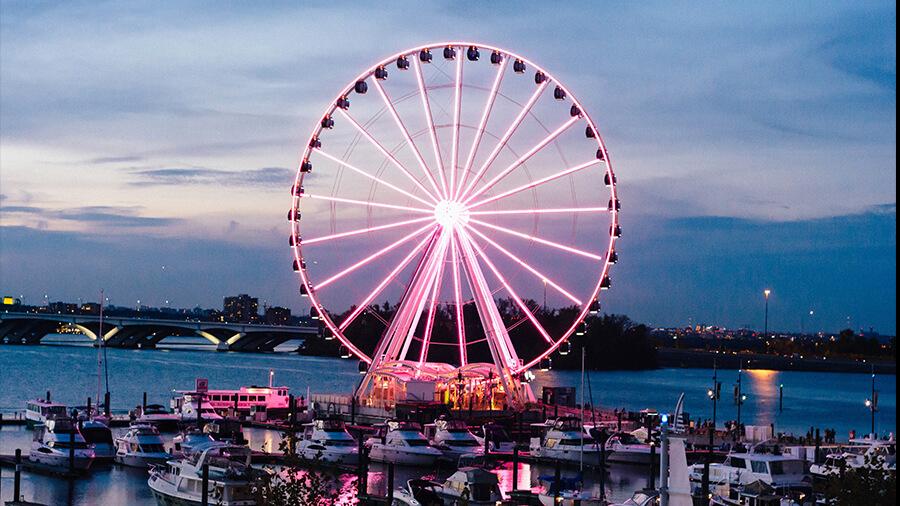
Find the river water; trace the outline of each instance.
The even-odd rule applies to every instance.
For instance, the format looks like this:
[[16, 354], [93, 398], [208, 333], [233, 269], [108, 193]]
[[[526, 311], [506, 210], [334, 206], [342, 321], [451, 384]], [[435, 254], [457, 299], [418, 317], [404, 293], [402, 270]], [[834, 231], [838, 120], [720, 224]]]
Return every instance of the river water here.
[[[142, 393], [147, 392], [149, 402], [167, 405], [173, 389], [192, 389], [196, 377], [208, 378], [211, 388], [232, 388], [267, 383], [270, 369], [275, 371], [275, 384], [288, 386], [295, 395], [306, 395], [307, 388], [316, 393], [348, 393], [360, 379], [355, 361], [301, 356], [285, 353], [261, 354], [221, 353], [193, 344], [154, 350], [107, 349], [113, 410], [128, 410], [141, 403]], [[862, 402], [871, 394], [870, 374], [753, 371], [741, 374], [743, 391], [748, 396], [741, 410], [743, 423], [763, 425], [775, 424], [777, 431], [805, 434], [809, 427], [834, 428], [843, 440], [851, 429], [863, 434], [869, 430], [870, 414]], [[0, 413], [22, 409], [27, 398], [43, 397], [48, 389], [54, 399], [71, 405], [84, 405], [88, 396], [97, 397], [97, 350], [88, 346], [0, 346]], [[590, 372], [590, 395], [585, 391], [585, 401], [609, 408], [673, 410], [679, 394], [685, 393], [685, 409], [694, 419], [711, 417], [711, 403], [705, 398], [714, 371], [702, 369], [665, 369], [648, 371]], [[146, 483], [146, 472], [114, 467], [93, 473], [91, 479], [69, 482], [46, 477], [25, 475], [22, 488], [26, 498], [47, 504], [93, 505], [98, 504], [153, 505]], [[878, 376], [879, 408], [876, 414], [876, 431], [883, 433], [896, 431], [896, 376]], [[646, 470], [624, 467], [613, 470], [606, 489], [615, 499], [623, 499], [646, 484]], [[718, 377], [723, 386], [718, 421], [736, 419], [736, 407], [732, 400], [732, 389], [738, 378], [738, 370], [719, 370]], [[544, 385], [581, 387], [580, 371], [537, 371], [533, 385], [537, 396]], [[9, 454], [21, 447], [27, 455], [31, 437], [23, 427], [4, 427], [0, 432], [0, 453]], [[253, 449], [271, 449], [277, 447], [279, 435], [268, 431], [254, 429], [245, 431]], [[536, 485], [539, 474], [552, 474], [552, 470], [523, 466], [519, 485]], [[12, 496], [11, 470], [4, 471], [0, 498], [7, 501]], [[396, 481], [398, 486], [408, 477], [418, 477], [421, 471], [399, 470]], [[372, 475], [370, 487], [383, 487], [382, 474]], [[512, 475], [508, 468], [500, 473], [502, 482], [508, 483]], [[442, 479], [450, 470], [436, 470], [432, 477]], [[783, 385], [783, 410], [779, 410], [779, 385]]]

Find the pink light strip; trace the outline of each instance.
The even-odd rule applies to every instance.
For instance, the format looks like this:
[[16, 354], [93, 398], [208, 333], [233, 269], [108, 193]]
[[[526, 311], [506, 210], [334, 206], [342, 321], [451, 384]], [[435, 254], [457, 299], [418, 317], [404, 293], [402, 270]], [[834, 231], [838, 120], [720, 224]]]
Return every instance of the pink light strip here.
[[468, 174], [471, 169], [476, 154], [485, 133], [486, 125], [495, 102], [508, 60], [508, 58], [504, 58], [498, 66], [497, 72], [489, 95], [486, 102], [479, 125], [476, 131], [476, 136], [472, 144], [464, 166], [458, 189], [454, 199], [458, 200], [462, 189], [468, 177]]
[[419, 364], [421, 365], [427, 357], [428, 351], [431, 341], [437, 304], [440, 293], [445, 266], [445, 262], [442, 260], [437, 277], [434, 282], [431, 298], [431, 302], [424, 331], [422, 345], [420, 352]]
[[579, 255], [599, 261], [605, 261], [605, 258], [592, 253], [554, 242], [519, 232], [503, 227], [495, 225], [472, 218], [470, 218], [469, 223], [474, 223], [502, 232], [518, 237], [529, 240], [575, 254]]
[[524, 119], [550, 81], [549, 78], [539, 85], [507, 130], [497, 143], [488, 157], [461, 195], [464, 197], [468, 194], [483, 175], [490, 165], [497, 157], [502, 149]]
[[472, 209], [506, 197], [535, 187], [595, 165], [599, 164], [604, 162], [595, 159], [576, 166], [574, 166], [559, 172], [523, 185], [478, 202], [468, 205], [466, 209]]
[[432, 217], [425, 217], [416, 219], [397, 222], [373, 227], [358, 229], [312, 239], [303, 238], [302, 245], [307, 246], [313, 244], [346, 237], [394, 228], [421, 222], [434, 220]]
[[507, 291], [512, 297], [516, 303], [529, 319], [542, 336], [547, 342], [552, 344], [554, 341], [534, 316], [531, 310], [527, 307], [487, 256], [474, 241], [469, 238], [465, 231], [461, 231], [464, 240], [468, 241], [472, 247], [485, 262]]
[[428, 242], [434, 238], [434, 232], [420, 242], [415, 247], [376, 287], [338, 327], [342, 333], [355, 319], [388, 284], [401, 270], [407, 266], [412, 259]]
[[346, 112], [342, 109], [335, 109], [341, 114], [343, 118], [347, 120], [373, 145], [408, 177], [422, 192], [431, 198], [435, 203], [439, 200], [429, 191], [405, 168], [401, 162], [373, 137], [371, 134]]
[[576, 213], [593, 212], [609, 212], [608, 207], [587, 207], [583, 208], [555, 208], [533, 209], [498, 210], [496, 211], [473, 211], [469, 212], [469, 215], [509, 215], [532, 214]]
[[419, 88], [422, 105], [426, 116], [426, 120], [429, 128], [429, 133], [437, 166], [443, 192], [443, 199], [449, 196], [446, 179], [444, 173], [444, 169], [442, 157], [440, 151], [435, 127], [420, 62], [418, 57], [412, 58], [416, 73], [417, 83]]
[[535, 269], [531, 266], [473, 227], [468, 228], [488, 243], [516, 262], [535, 276], [542, 281], [548, 284], [577, 305], [581, 305], [581, 301], [569, 292], [564, 289], [547, 276]]
[[408, 144], [411, 148], [420, 166], [435, 190], [435, 195], [441, 195], [441, 191], [437, 185], [437, 183], [422, 156], [417, 146], [414, 142], [408, 130], [402, 121], [395, 107], [378, 79], [373, 80], [373, 81], [383, 100], [388, 107], [394, 120], [403, 134]]
[[433, 215], [434, 211], [428, 209], [379, 203], [374, 202], [370, 202], [344, 198], [327, 196], [304, 193], [301, 197], [317, 200], [323, 200], [358, 205], [369, 207], [375, 207], [393, 209]]
[[457, 241], [455, 232], [453, 232], [451, 257], [452, 259], [452, 266], [454, 286], [455, 308], [456, 321], [458, 336], [461, 367], [467, 364], [467, 353], [464, 320], [464, 314], [462, 306], [461, 287], [458, 260]]
[[346, 275], [363, 266], [375, 259], [392, 250], [416, 236], [422, 233], [434, 225], [430, 223], [423, 227], [405, 236], [391, 244], [374, 253], [321, 282], [316, 284], [316, 289], [321, 289]]
[[547, 145], [554, 140], [572, 125], [580, 119], [578, 116], [571, 118], [524, 154], [518, 159], [484, 185], [477, 191], [467, 196], [463, 203], [466, 204], [485, 192], [518, 167]]
[[410, 193], [390, 183], [370, 174], [363, 170], [358, 168], [347, 162], [325, 152], [317, 148], [313, 151], [355, 172], [360, 174], [398, 192], [411, 198], [427, 206], [432, 206], [435, 202], [429, 202]]
[[456, 174], [458, 170], [459, 139], [461, 104], [463, 63], [464, 59], [460, 53], [457, 58], [457, 62], [454, 85], [454, 108], [452, 132], [451, 159], [450, 182], [450, 190], [449, 195], [456, 195]]

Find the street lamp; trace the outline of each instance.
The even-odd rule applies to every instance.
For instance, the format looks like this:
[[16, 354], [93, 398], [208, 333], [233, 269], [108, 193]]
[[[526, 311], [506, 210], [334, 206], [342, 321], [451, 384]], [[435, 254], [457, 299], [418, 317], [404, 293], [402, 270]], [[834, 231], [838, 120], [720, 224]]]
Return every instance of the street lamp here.
[[771, 289], [764, 289], [765, 305], [765, 313], [764, 332], [764, 336], [768, 338], [768, 307], [769, 297], [771, 293]]
[[878, 398], [878, 393], [875, 388], [875, 379], [874, 366], [872, 366], [871, 383], [871, 396], [865, 400], [865, 406], [869, 409], [871, 416], [871, 429], [870, 433], [874, 439], [875, 429], [875, 414], [877, 410]]
[[714, 371], [712, 387], [707, 390], [707, 396], [711, 401], [713, 406], [712, 417], [712, 425], [708, 427], [709, 435], [708, 443], [709, 445], [708, 450], [704, 464], [702, 480], [702, 497], [709, 497], [710, 480], [709, 482], [709, 471], [711, 462], [714, 443], [714, 438], [716, 430], [717, 403], [721, 393], [721, 382], [717, 382], [717, 369], [715, 361], [714, 363]]

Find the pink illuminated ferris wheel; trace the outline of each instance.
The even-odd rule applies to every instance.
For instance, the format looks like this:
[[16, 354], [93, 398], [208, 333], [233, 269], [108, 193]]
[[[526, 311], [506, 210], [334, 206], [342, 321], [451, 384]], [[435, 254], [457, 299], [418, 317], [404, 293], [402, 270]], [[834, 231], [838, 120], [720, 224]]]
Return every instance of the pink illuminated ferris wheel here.
[[547, 70], [509, 51], [481, 44], [452, 42], [413, 48], [378, 62], [345, 86], [327, 106], [304, 148], [292, 192], [291, 241], [301, 294], [309, 297], [313, 315], [320, 319], [328, 335], [339, 339], [347, 356], [355, 355], [371, 370], [393, 363], [422, 368], [438, 363], [464, 368], [477, 362], [494, 365], [500, 374], [516, 375], [546, 359], [580, 329], [586, 314], [599, 308], [598, 294], [610, 285], [609, 268], [616, 260], [619, 203], [610, 159], [596, 125], [570, 90]]

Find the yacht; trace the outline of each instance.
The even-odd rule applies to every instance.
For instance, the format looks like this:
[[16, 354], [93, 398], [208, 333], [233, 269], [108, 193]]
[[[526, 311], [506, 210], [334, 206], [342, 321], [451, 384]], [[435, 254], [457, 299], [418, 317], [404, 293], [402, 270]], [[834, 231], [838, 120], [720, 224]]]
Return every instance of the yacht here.
[[192, 454], [198, 446], [202, 446], [208, 443], [215, 442], [215, 439], [208, 433], [194, 427], [192, 428], [186, 428], [174, 437], [168, 449], [169, 453], [176, 455], [187, 456]]
[[111, 429], [104, 423], [97, 419], [81, 422], [80, 431], [85, 441], [93, 448], [95, 455], [95, 463], [111, 463], [115, 460], [116, 451]]
[[395, 491], [393, 504], [406, 506], [439, 504], [448, 505], [466, 504], [472, 506], [493, 506], [499, 503], [504, 499], [500, 489], [497, 475], [483, 469], [474, 467], [464, 467], [459, 469], [442, 483], [419, 479], [407, 481], [407, 488]]
[[851, 439], [848, 446], [844, 446], [837, 452], [828, 453], [823, 463], [810, 466], [810, 472], [814, 478], [824, 478], [841, 473], [842, 469], [852, 469], [865, 468], [869, 469], [878, 468], [889, 471], [896, 471], [896, 443], [892, 440], [884, 440], [865, 438]]
[[617, 463], [647, 465], [651, 463], [651, 457], [654, 463], [658, 464], [660, 459], [658, 452], [652, 451], [651, 444], [640, 440], [635, 435], [628, 433], [617, 433], [609, 438], [605, 446], [607, 452], [606, 461], [612, 463]]
[[190, 423], [198, 421], [198, 411], [201, 418], [205, 421], [215, 421], [222, 420], [222, 416], [217, 413], [215, 409], [209, 402], [205, 393], [189, 392], [179, 392], [182, 396], [173, 399], [173, 407], [182, 422]]
[[165, 451], [163, 441], [154, 425], [142, 423], [133, 423], [123, 436], [116, 438], [116, 448], [115, 461], [119, 464], [131, 467], [147, 468], [151, 464], [164, 464], [171, 456]]
[[595, 441], [586, 433], [579, 419], [574, 417], [562, 417], [542, 424], [535, 424], [531, 426], [539, 430], [541, 435], [530, 439], [530, 452], [532, 457], [540, 459], [558, 460], [576, 463], [581, 462], [594, 465], [599, 464], [601, 451]]
[[405, 422], [390, 421], [383, 429], [380, 437], [376, 436], [370, 437], [366, 444], [370, 448], [369, 459], [378, 462], [415, 466], [434, 466], [438, 459], [443, 457], [443, 453], [439, 450], [430, 446], [428, 441], [420, 431], [418, 425]]
[[[725, 485], [746, 485], [758, 481], [766, 484], [778, 490], [801, 489], [809, 489], [811, 484], [811, 478], [805, 471], [805, 461], [796, 457], [783, 455], [776, 452], [760, 452], [752, 450], [748, 452], [734, 452], [729, 454], [723, 463], [716, 463], [710, 464], [709, 472], [710, 482]], [[702, 482], [703, 464], [696, 464], [691, 467], [690, 480], [696, 482]]]
[[250, 467], [250, 449], [243, 447], [239, 447], [217, 442], [212, 442], [197, 448], [191, 456], [180, 459], [170, 460], [163, 466], [151, 466], [148, 484], [159, 506], [186, 505], [201, 505], [203, 465], [209, 465], [209, 503], [221, 506], [255, 506], [256, 502], [253, 495], [252, 486], [258, 472]]
[[445, 455], [443, 456], [456, 463], [463, 454], [484, 454], [483, 439], [480, 444], [478, 439], [470, 432], [465, 422], [461, 420], [451, 420], [441, 417], [432, 424], [426, 424], [424, 434], [432, 446], [440, 450]]
[[169, 412], [164, 406], [157, 404], [150, 404], [140, 409], [140, 414], [137, 418], [136, 422], [153, 424], [161, 432], [177, 432], [181, 419], [179, 415]]
[[489, 446], [491, 452], [508, 453], [512, 453], [517, 445], [516, 441], [512, 439], [507, 431], [501, 425], [489, 423], [475, 429], [472, 433], [478, 441], [480, 446], [484, 447], [486, 437], [488, 438]]
[[95, 458], [94, 450], [84, 439], [74, 421], [69, 418], [47, 419], [43, 425], [36, 426], [29, 458], [32, 462], [58, 467], [68, 467], [70, 463], [70, 451], [74, 448], [74, 468], [83, 471], [90, 468]]
[[48, 393], [48, 400], [40, 399], [31, 400], [26, 402], [25, 411], [25, 417], [27, 425], [32, 427], [35, 425], [44, 423], [51, 418], [63, 418], [68, 416], [67, 406], [63, 404], [50, 402]]
[[356, 441], [346, 430], [342, 421], [337, 419], [317, 419], [311, 423], [305, 424], [302, 438], [297, 444], [296, 452], [304, 459], [311, 460], [319, 460], [325, 463], [340, 465], [356, 465], [358, 461], [358, 445]]

